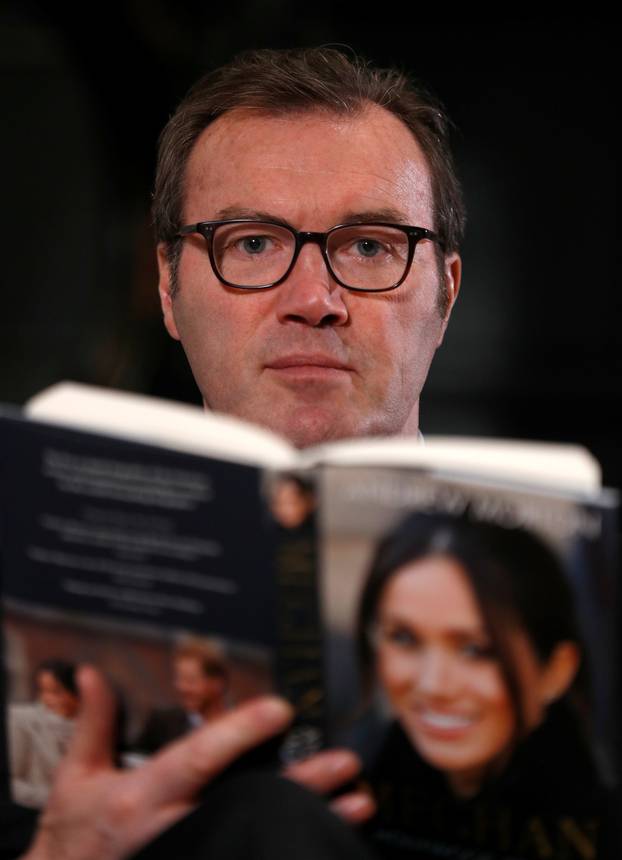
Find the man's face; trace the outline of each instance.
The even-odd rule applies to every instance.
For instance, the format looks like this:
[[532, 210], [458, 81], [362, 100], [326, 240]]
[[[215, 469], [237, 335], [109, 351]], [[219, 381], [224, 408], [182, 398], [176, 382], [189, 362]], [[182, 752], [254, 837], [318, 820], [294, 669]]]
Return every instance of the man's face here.
[[[455, 254], [445, 259], [444, 286], [432, 242], [419, 242], [409, 277], [396, 291], [375, 294], [350, 292], [330, 278], [317, 245], [305, 245], [290, 276], [280, 286], [262, 291], [242, 291], [223, 286], [213, 273], [203, 238], [195, 234], [184, 241], [178, 272], [179, 292], [172, 298], [170, 275], [163, 247], [159, 247], [160, 293], [168, 333], [181, 340], [207, 407], [248, 420], [278, 432], [300, 447], [337, 438], [417, 432], [418, 401], [434, 352], [442, 340], [447, 320], [440, 317], [437, 305], [439, 289], [448, 289], [450, 308], [459, 287], [460, 262]], [[183, 223], [241, 217], [283, 220], [298, 230], [325, 231], [336, 225], [358, 220], [399, 222], [433, 229], [433, 204], [427, 163], [414, 137], [400, 120], [381, 108], [373, 106], [354, 119], [316, 112], [276, 117], [236, 109], [222, 116], [204, 131], [193, 148], [187, 168]]]
[[179, 656], [174, 663], [174, 687], [181, 706], [188, 712], [204, 713], [211, 707], [219, 702], [224, 691], [224, 680], [220, 677], [206, 674], [199, 659], [192, 656]]

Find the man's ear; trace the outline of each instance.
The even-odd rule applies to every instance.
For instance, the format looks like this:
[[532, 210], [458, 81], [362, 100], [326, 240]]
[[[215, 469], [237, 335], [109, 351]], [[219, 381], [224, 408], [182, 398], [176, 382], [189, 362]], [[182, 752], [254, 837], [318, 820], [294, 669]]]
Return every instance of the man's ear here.
[[442, 344], [453, 306], [457, 298], [460, 286], [462, 266], [460, 256], [456, 253], [445, 256], [443, 270], [443, 282], [442, 287], [445, 292], [445, 312], [439, 337], [437, 347]]
[[171, 337], [179, 341], [180, 338], [175, 321], [173, 309], [173, 299], [171, 293], [172, 284], [170, 263], [169, 263], [166, 244], [162, 242], [157, 245], [157, 257], [159, 276], [159, 293], [164, 322], [167, 330]]
[[563, 696], [573, 683], [580, 665], [580, 654], [577, 645], [570, 641], [562, 641], [557, 644], [545, 665], [539, 684], [541, 701], [544, 706], [548, 706]]

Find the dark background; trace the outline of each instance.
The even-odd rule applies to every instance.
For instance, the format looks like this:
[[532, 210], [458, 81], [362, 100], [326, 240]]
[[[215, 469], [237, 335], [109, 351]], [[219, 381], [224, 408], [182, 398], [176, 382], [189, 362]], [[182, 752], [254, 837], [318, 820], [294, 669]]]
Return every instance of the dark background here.
[[424, 393], [421, 428], [428, 433], [464, 433], [578, 442], [588, 446], [602, 462], [607, 484], [622, 486], [622, 461], [617, 447], [620, 363], [616, 337], [620, 321], [615, 244], [614, 165], [616, 98], [614, 91], [615, 27], [593, 7], [581, 14], [485, 14], [440, 5], [380, 3], [375, 14], [357, 4], [295, 4], [277, 0], [231, 3], [138, 1], [121, 4], [0, 3], [0, 60], [3, 115], [1, 142], [3, 236], [0, 400], [20, 403], [47, 384], [66, 378], [181, 399], [198, 399], [180, 347], [168, 339], [160, 323], [149, 209], [157, 134], [192, 80], [244, 48], [346, 43], [378, 64], [397, 64], [424, 80], [442, 98], [455, 123], [454, 144], [469, 211], [462, 294]]

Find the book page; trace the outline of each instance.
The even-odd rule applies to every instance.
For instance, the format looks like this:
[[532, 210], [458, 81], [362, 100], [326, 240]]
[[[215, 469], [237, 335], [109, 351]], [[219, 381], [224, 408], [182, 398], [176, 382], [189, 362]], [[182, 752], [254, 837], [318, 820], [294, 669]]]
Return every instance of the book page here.
[[31, 399], [26, 408], [27, 414], [36, 419], [161, 445], [173, 449], [217, 457], [226, 460], [283, 469], [310, 467], [323, 463], [414, 466], [457, 477], [477, 477], [496, 483], [519, 484], [585, 495], [598, 492], [601, 482], [600, 468], [594, 458], [581, 446], [508, 440], [456, 437], [428, 437], [423, 445], [419, 437], [400, 437], [344, 440], [297, 452], [286, 441], [263, 429], [232, 417], [209, 412], [194, 406], [164, 401], [139, 395], [71, 383], [59, 383]]
[[31, 398], [25, 409], [27, 415], [38, 420], [149, 443], [180, 451], [215, 457], [232, 462], [288, 468], [296, 461], [296, 454], [286, 442], [268, 431], [232, 417], [208, 411], [199, 407], [130, 393], [66, 382], [52, 387]]
[[[119, 438], [4, 416], [0, 420], [0, 473], [3, 649], [5, 706], [0, 734], [1, 799], [8, 794], [17, 805], [40, 810], [45, 805], [56, 769], [69, 744], [80, 704], [75, 682], [76, 667], [86, 662], [100, 670], [110, 682], [118, 702], [117, 758], [121, 767], [136, 767], [165, 744], [251, 697], [277, 691], [295, 702], [303, 724], [285, 738], [284, 758], [296, 757], [318, 749], [323, 741], [323, 698], [317, 609], [314, 500], [310, 489], [302, 508], [281, 492], [279, 484], [254, 467], [155, 447]], [[276, 767], [278, 748], [261, 751]]]

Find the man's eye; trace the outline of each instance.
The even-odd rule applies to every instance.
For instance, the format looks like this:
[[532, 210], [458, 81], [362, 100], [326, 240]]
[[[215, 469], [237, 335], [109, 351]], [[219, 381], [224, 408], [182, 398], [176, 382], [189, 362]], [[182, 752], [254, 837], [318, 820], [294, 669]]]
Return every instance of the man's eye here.
[[371, 258], [376, 256], [383, 251], [383, 246], [378, 241], [368, 238], [358, 239], [355, 245], [356, 252], [360, 254], [361, 256]]
[[237, 243], [241, 250], [251, 255], [256, 255], [265, 252], [269, 247], [270, 239], [265, 236], [253, 235], [255, 236], [248, 236], [241, 239]]

